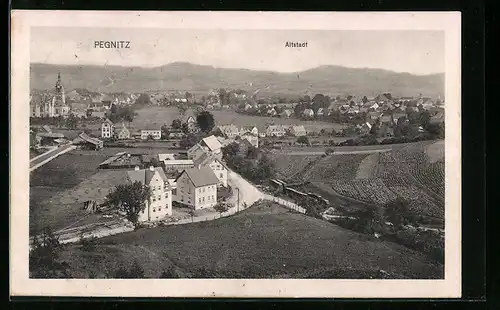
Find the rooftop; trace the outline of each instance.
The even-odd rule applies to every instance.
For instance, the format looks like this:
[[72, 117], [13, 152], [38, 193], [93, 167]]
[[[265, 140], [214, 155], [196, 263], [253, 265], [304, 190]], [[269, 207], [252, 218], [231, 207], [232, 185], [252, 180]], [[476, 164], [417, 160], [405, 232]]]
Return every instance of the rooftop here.
[[211, 169], [210, 167], [206, 166], [204, 167], [199, 168], [201, 169], [196, 168], [192, 168], [184, 170], [179, 177], [184, 174], [186, 174], [193, 183], [195, 187], [200, 187], [209, 185], [218, 184], [219, 180]]
[[128, 179], [132, 182], [140, 182], [143, 184], [149, 184], [156, 173], [158, 173], [163, 182], [167, 182], [167, 177], [161, 167], [158, 167], [151, 169], [152, 168], [146, 169], [127, 171]]

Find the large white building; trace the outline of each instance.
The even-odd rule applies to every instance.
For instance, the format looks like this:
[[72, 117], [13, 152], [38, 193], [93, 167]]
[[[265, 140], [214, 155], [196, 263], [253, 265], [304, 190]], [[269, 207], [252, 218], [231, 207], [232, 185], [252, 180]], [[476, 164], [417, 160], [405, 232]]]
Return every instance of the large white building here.
[[146, 203], [146, 208], [139, 213], [138, 222], [148, 222], [161, 220], [165, 218], [165, 216], [172, 215], [172, 190], [167, 178], [162, 168], [158, 167], [151, 167], [147, 169], [140, 169], [137, 167], [132, 171], [128, 171], [128, 181], [132, 183], [138, 182], [150, 186], [151, 194], [150, 201]]
[[142, 140], [146, 140], [150, 137], [151, 137], [155, 140], [157, 140], [161, 139], [161, 129], [143, 129], [145, 130], [141, 130], [141, 138]]
[[101, 137], [107, 139], [114, 137], [115, 132], [115, 126], [113, 122], [112, 122], [108, 119], [107, 119], [102, 123], [101, 128]]
[[215, 206], [217, 202], [217, 186], [220, 181], [209, 166], [198, 168], [197, 167], [185, 170], [179, 175], [175, 181], [176, 185], [176, 191], [175, 200], [180, 203], [191, 207], [196, 210], [200, 209], [209, 208]]

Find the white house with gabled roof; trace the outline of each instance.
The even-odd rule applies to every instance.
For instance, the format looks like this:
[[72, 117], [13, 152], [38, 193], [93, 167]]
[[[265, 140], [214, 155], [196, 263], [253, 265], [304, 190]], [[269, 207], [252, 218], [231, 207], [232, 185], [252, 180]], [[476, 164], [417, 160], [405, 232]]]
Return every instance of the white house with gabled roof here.
[[217, 186], [220, 181], [209, 166], [199, 167], [184, 170], [175, 180], [176, 186], [176, 191], [175, 200], [180, 203], [189, 206], [196, 210], [210, 208], [216, 205], [217, 201]]

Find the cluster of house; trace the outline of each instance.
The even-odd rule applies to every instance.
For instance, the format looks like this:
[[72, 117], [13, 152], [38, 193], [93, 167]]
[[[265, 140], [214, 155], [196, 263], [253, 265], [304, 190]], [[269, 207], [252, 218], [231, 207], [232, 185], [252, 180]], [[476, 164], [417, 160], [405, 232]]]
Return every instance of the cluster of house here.
[[255, 126], [241, 127], [231, 124], [232, 125], [220, 125], [215, 128], [214, 133], [222, 136], [229, 139], [235, 139], [240, 138], [243, 140], [247, 140], [253, 147], [258, 147], [259, 138], [272, 137], [277, 137], [292, 136], [297, 137], [309, 135], [304, 125], [294, 125], [274, 124], [268, 125], [265, 129], [261, 131]]
[[[350, 116], [353, 116], [359, 113], [376, 112], [384, 112], [391, 111], [407, 113], [413, 111], [417, 112], [423, 110], [429, 111], [433, 114], [444, 113], [443, 101], [435, 101], [428, 97], [424, 97], [412, 98], [414, 97], [389, 98], [385, 95], [379, 95], [374, 98], [368, 99], [363, 101], [361, 98], [353, 97], [335, 99], [327, 108], [319, 107], [315, 109], [310, 108], [306, 108], [301, 112], [301, 116], [305, 118], [323, 117], [328, 116], [336, 112]], [[294, 115], [294, 109], [299, 103], [295, 102], [293, 103], [286, 103], [264, 104], [260, 105], [256, 103], [252, 104], [246, 103], [243, 109], [246, 113], [264, 115], [272, 117], [278, 116], [284, 118], [288, 118]]]
[[238, 127], [233, 124], [228, 125], [217, 125], [213, 131], [216, 135], [224, 137], [230, 140], [238, 140], [247, 141], [252, 147], [259, 148], [259, 129], [255, 126], [250, 126]]
[[[161, 128], [145, 128], [133, 133], [126, 127], [124, 123], [118, 126], [108, 119], [105, 119], [101, 125], [101, 138], [105, 139], [109, 139], [114, 138], [120, 140], [125, 140], [133, 138], [143, 140], [147, 140], [151, 139], [156, 140], [160, 140], [162, 137], [162, 132]], [[186, 118], [185, 122], [188, 132], [196, 132], [198, 129], [196, 120], [191, 116]], [[166, 138], [174, 139], [177, 138], [181, 138], [184, 136], [184, 132], [179, 129], [170, 129], [168, 133], [168, 137], [163, 137]]]
[[70, 143], [81, 149], [99, 150], [99, 149], [103, 148], [103, 141], [97, 138], [90, 136], [84, 132], [79, 133], [76, 137], [72, 138], [67, 138], [64, 134], [57, 132], [53, 132], [48, 125], [45, 125], [40, 128], [30, 128], [30, 135], [33, 135], [34, 139], [30, 139], [30, 147], [43, 147], [64, 145], [65, 144]]
[[[172, 214], [172, 201], [196, 210], [208, 208], [215, 206], [217, 202], [217, 191], [222, 187], [227, 187], [228, 177], [228, 169], [222, 160], [222, 145], [215, 136], [210, 136], [201, 140], [188, 151], [188, 159], [177, 159], [175, 154], [159, 154], [154, 157], [158, 166], [148, 163], [146, 158], [142, 159], [143, 167], [137, 166], [132, 170], [127, 172], [127, 183], [139, 182], [150, 187], [151, 191], [150, 199], [146, 203], [146, 208], [140, 212], [138, 220], [142, 222], [152, 222], [161, 220]], [[130, 154], [122, 153], [125, 158], [130, 157]]]
[[60, 73], [59, 72], [54, 89], [48, 91], [36, 93], [30, 95], [30, 113], [31, 117], [49, 117], [68, 116], [71, 114], [80, 117], [94, 116], [93, 117], [105, 118], [106, 112], [110, 109], [113, 104], [118, 105], [128, 105], [133, 103], [138, 98], [138, 94], [127, 94], [123, 93], [117, 94], [112, 94], [92, 93], [82, 94], [75, 90], [65, 93]]

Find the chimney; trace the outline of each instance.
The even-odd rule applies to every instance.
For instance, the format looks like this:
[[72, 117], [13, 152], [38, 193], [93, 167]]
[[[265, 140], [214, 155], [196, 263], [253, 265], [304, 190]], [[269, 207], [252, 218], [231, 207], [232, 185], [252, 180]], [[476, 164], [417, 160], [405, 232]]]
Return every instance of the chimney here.
[[133, 170], [138, 171], [140, 170], [139, 166], [135, 166], [135, 169]]
[[151, 165], [149, 168], [150, 171], [154, 171], [154, 169], [155, 171], [154, 166]]

